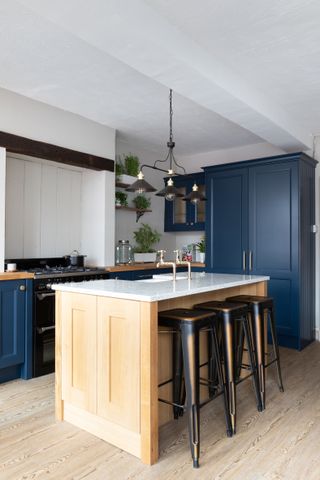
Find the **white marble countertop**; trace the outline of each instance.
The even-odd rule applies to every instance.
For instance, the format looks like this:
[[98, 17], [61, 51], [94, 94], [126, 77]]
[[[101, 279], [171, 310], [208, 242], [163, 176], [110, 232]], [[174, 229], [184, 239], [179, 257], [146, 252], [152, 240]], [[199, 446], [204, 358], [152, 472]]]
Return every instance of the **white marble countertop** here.
[[[148, 302], [152, 302], [175, 298], [238, 286], [270, 280], [268, 276], [259, 276], [224, 274], [202, 273], [192, 273], [192, 280], [188, 280], [185, 273], [177, 274], [177, 281], [151, 281], [143, 280], [137, 281], [115, 280], [96, 280], [77, 283], [78, 282], [51, 285], [54, 290], [92, 295], [143, 301]], [[165, 274], [160, 276], [164, 278]]]

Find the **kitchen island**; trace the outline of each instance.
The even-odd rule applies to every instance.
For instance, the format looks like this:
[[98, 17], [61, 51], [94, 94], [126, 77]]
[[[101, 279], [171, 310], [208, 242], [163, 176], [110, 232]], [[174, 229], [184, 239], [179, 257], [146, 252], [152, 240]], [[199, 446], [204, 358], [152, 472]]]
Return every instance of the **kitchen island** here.
[[[158, 427], [171, 419], [171, 408], [158, 402], [158, 384], [170, 377], [171, 362], [170, 333], [158, 334], [158, 312], [175, 307], [191, 307], [196, 303], [217, 299], [224, 299], [228, 296], [242, 294], [265, 295], [268, 277], [257, 276], [199, 273], [193, 273], [191, 281], [187, 279], [185, 274], [178, 274], [176, 282], [158, 278], [143, 281], [103, 280], [79, 283], [59, 284], [52, 287], [57, 291], [56, 300], [56, 419], [67, 421], [140, 458], [144, 463], [153, 464], [158, 460]], [[166, 385], [160, 396], [170, 398], [170, 385]], [[205, 340], [201, 344], [201, 355], [205, 357]]]

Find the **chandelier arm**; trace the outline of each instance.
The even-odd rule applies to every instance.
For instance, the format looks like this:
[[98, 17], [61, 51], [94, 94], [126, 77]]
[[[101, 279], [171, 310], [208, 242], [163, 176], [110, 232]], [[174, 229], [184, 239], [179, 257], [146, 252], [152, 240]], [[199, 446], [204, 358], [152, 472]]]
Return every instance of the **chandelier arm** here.
[[175, 158], [173, 154], [172, 155], [173, 163], [176, 167], [181, 169], [184, 173], [185, 174], [186, 174], [186, 170], [185, 169], [182, 165], [178, 164], [178, 163]]
[[169, 151], [167, 155], [165, 158], [166, 159], [161, 160], [159, 159], [154, 162], [154, 166], [156, 166], [157, 163], [164, 163], [168, 160], [170, 153]]
[[161, 171], [167, 173], [168, 173], [168, 170], [162, 169], [158, 167], [157, 167], [154, 165], [143, 164], [142, 166], [141, 164], [140, 171], [142, 172], [144, 168], [149, 168], [155, 170]]

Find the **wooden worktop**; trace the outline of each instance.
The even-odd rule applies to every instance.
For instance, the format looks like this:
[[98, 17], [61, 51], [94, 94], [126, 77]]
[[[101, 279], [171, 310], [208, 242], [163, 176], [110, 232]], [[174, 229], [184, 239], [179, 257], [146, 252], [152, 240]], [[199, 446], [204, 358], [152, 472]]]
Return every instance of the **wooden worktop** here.
[[1, 272], [0, 275], [0, 281], [11, 280], [31, 279], [34, 278], [34, 274], [29, 272], [24, 272], [18, 271], [20, 272]]
[[[148, 263], [150, 262], [146, 263], [136, 263], [120, 265], [113, 266], [109, 266], [105, 267], [106, 271], [113, 272], [129, 271], [140, 270], [144, 270], [155, 269], [157, 264], [156, 265], [156, 262]], [[191, 267], [201, 267], [205, 268], [205, 264], [200, 262], [191, 262]], [[162, 266], [158, 268], [168, 268], [171, 266], [165, 265]], [[177, 265], [177, 269], [178, 268], [186, 267], [186, 265]]]

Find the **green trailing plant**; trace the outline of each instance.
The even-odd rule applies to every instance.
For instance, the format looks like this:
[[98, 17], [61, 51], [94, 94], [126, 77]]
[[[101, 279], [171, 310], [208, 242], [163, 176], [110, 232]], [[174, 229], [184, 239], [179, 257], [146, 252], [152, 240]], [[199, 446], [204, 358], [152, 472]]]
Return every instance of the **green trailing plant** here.
[[134, 197], [132, 201], [137, 209], [141, 209], [142, 210], [147, 209], [150, 207], [151, 203], [151, 199], [146, 197], [145, 196], [141, 194], [142, 195], [136, 195], [138, 196]]
[[152, 247], [155, 243], [159, 242], [161, 237], [160, 233], [156, 230], [151, 228], [148, 224], [142, 224], [140, 228], [136, 231], [134, 231], [134, 237], [137, 245], [134, 249], [135, 253], [151, 253], [156, 251]]
[[137, 176], [139, 172], [140, 168], [140, 162], [138, 156], [134, 155], [130, 153], [130, 154], [124, 156], [123, 162], [124, 162], [125, 173], [132, 176]]
[[121, 206], [128, 206], [127, 198], [127, 194], [121, 191], [116, 191], [115, 196], [116, 199], [116, 203], [120, 203]]
[[201, 241], [196, 244], [200, 253], [205, 253], [205, 237], [204, 237], [200, 240]]

